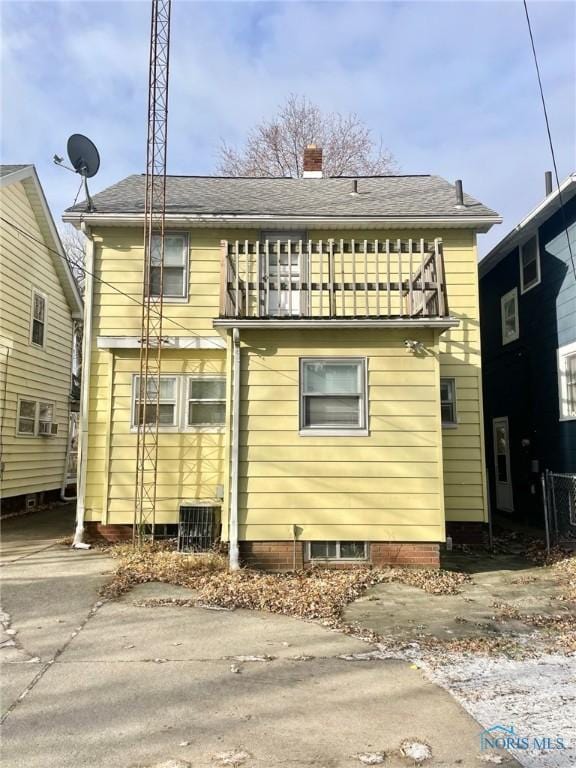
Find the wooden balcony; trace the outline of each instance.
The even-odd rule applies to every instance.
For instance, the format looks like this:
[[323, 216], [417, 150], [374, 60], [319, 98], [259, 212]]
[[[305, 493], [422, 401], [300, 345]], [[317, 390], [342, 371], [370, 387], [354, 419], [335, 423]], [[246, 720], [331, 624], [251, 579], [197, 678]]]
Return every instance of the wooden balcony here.
[[219, 324], [232, 324], [224, 321], [280, 321], [365, 320], [428, 321], [449, 319], [449, 311], [441, 239], [429, 243], [422, 239], [394, 240], [297, 240], [282, 239], [257, 241], [222, 241], [222, 273]]

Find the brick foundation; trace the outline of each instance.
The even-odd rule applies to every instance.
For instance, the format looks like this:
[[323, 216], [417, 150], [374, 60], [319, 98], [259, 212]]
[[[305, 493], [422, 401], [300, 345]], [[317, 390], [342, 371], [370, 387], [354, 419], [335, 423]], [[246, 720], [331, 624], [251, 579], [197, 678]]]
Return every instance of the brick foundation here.
[[376, 566], [398, 566], [405, 567], [438, 568], [440, 564], [439, 549], [439, 543], [389, 542], [371, 542], [370, 547], [370, 562]]
[[240, 556], [242, 564], [248, 567], [270, 571], [292, 571], [296, 565], [296, 570], [302, 569], [304, 565], [304, 547], [302, 542], [282, 541], [258, 541], [250, 542], [239, 542]]
[[[369, 564], [376, 566], [392, 566], [434, 568], [439, 568], [439, 543], [416, 543], [374, 542], [369, 544]], [[242, 564], [248, 567], [272, 571], [294, 571], [294, 543], [290, 541], [262, 541], [260, 542], [240, 542], [240, 555]], [[309, 567], [313, 564], [304, 558], [305, 542], [296, 542], [296, 568]], [[322, 567], [348, 568], [366, 564], [366, 561], [329, 561], [321, 563]]]
[[104, 525], [96, 521], [89, 521], [84, 523], [86, 539], [89, 541], [94, 541], [103, 539], [111, 543], [131, 541], [133, 534], [133, 529], [132, 525], [126, 524]]
[[452, 521], [446, 521], [446, 535], [452, 538], [454, 544], [465, 544], [471, 546], [483, 547], [489, 544], [488, 523], [476, 522]]
[[[322, 567], [347, 568], [369, 564], [377, 567], [390, 566], [432, 568], [439, 568], [439, 543], [389, 542], [371, 542], [369, 546], [369, 561], [330, 561], [321, 563]], [[239, 546], [241, 563], [246, 567], [275, 572], [287, 572], [312, 566], [312, 562], [305, 559], [305, 542], [279, 541], [240, 541]], [[132, 540], [132, 525], [103, 525], [98, 522], [85, 522], [86, 539], [91, 540], [104, 539], [110, 543]]]

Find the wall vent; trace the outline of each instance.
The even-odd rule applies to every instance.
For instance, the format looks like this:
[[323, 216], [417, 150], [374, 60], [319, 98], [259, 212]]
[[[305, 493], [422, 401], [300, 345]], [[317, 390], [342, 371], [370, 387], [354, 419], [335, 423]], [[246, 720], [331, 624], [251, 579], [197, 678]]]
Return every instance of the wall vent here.
[[216, 538], [216, 529], [219, 512], [219, 507], [202, 505], [182, 505], [180, 509], [178, 532], [178, 551], [185, 552], [200, 552], [207, 551], [213, 548]]

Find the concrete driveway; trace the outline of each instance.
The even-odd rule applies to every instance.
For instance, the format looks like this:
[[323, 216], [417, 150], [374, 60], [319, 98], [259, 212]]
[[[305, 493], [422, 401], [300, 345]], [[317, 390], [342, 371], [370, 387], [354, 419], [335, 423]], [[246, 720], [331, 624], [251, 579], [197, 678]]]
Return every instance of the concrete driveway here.
[[[8, 560], [2, 565], [4, 618], [10, 643], [2, 648], [3, 763], [12, 768], [131, 768], [137, 766], [214, 766], [225, 765], [335, 768], [377, 763], [373, 755], [386, 752], [386, 767], [415, 765], [397, 752], [404, 738], [426, 742], [433, 751], [427, 766], [480, 766], [478, 725], [445, 691], [427, 681], [419, 670], [404, 662], [371, 657], [372, 646], [301, 620], [241, 610], [231, 612], [171, 606], [148, 608], [136, 604], [144, 597], [163, 597], [190, 592], [158, 584], [142, 585], [119, 601], [101, 604], [97, 594], [113, 564], [99, 552], [74, 551], [57, 544], [47, 545], [45, 536], [36, 550]], [[31, 516], [11, 523], [11, 547], [20, 536], [26, 540], [36, 518]], [[504, 755], [502, 765], [517, 765]]]

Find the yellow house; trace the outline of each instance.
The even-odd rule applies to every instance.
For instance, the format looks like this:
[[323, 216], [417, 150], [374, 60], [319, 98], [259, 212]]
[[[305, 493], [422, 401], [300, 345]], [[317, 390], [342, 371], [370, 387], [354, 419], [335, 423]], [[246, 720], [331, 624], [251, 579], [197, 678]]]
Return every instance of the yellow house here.
[[82, 319], [82, 303], [35, 169], [33, 165], [1, 165], [0, 170], [0, 415], [1, 423], [0, 494], [3, 510], [26, 505], [30, 507], [59, 493], [66, 485], [74, 321]]
[[[155, 536], [178, 536], [181, 546], [207, 546], [217, 534], [245, 564], [284, 570], [316, 562], [360, 562], [435, 565], [445, 536], [481, 537], [487, 521], [482, 419], [476, 236], [501, 220], [493, 211], [436, 176], [324, 178], [316, 168], [300, 178], [168, 177], [167, 192], [159, 442]], [[144, 176], [132, 176], [93, 197], [94, 211], [77, 206], [66, 211], [65, 220], [83, 226], [89, 238], [86, 305], [81, 476], [77, 534], [87, 527], [111, 538], [130, 536], [134, 518], [137, 421], [142, 412], [138, 382], [142, 292]], [[160, 267], [152, 260], [152, 287]]]

